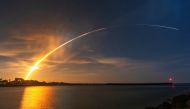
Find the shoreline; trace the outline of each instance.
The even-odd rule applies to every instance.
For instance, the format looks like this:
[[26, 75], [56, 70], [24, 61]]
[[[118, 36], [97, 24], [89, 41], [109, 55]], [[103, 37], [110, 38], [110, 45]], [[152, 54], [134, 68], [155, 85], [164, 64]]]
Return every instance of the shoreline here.
[[35, 84], [10, 84], [0, 85], [0, 87], [22, 87], [37, 86], [165, 86], [177, 87], [190, 86], [190, 83], [175, 83], [175, 86], [174, 85], [173, 83], [66, 83], [60, 82], [62, 83], [55, 82], [52, 82], [48, 83], [41, 83], [37, 84], [39, 83]]

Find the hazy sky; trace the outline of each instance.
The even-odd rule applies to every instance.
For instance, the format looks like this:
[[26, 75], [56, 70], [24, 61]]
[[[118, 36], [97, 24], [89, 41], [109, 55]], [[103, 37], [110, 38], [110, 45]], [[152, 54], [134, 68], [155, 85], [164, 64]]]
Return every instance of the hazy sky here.
[[[190, 77], [190, 30], [189, 32], [190, 24], [190, 1], [186, 0], [11, 0], [0, 0], [0, 77], [7, 79], [17, 77], [25, 77], [30, 67], [39, 59], [49, 51], [68, 40], [91, 30], [104, 27], [109, 28], [105, 31], [101, 31], [78, 40], [59, 50], [40, 65], [39, 69], [31, 75], [31, 79], [36, 79], [42, 81], [88, 82], [165, 82], [170, 74], [174, 75], [177, 82], [190, 82], [189, 75]], [[143, 25], [139, 25], [137, 24], [159, 25], [177, 28], [180, 30]]]

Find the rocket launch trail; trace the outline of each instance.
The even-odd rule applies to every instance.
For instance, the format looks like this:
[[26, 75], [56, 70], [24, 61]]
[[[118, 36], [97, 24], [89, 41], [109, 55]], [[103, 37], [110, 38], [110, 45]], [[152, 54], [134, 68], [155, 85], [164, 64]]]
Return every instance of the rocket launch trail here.
[[135, 25], [144, 26], [155, 27], [168, 29], [175, 30], [180, 30], [180, 29], [173, 27], [162, 25], [149, 24], [137, 24]]
[[[96, 29], [92, 31], [87, 32], [76, 37], [72, 39], [71, 39], [57, 47], [49, 52], [45, 55], [33, 65], [27, 74], [27, 77], [26, 75], [25, 80], [27, 80], [34, 71], [37, 70], [37, 69], [41, 62], [42, 62], [49, 56], [55, 52], [62, 47], [65, 46], [70, 43], [78, 39], [93, 33], [107, 29], [105, 28], [99, 28], [101, 29]], [[145, 26], [154, 27], [167, 29], [176, 30], [176, 31], [180, 29], [173, 27], [172, 27], [161, 25], [146, 24], [137, 24], [135, 25]]]
[[41, 63], [49, 56], [55, 52], [62, 47], [65, 46], [70, 43], [78, 39], [88, 35], [96, 32], [105, 30], [107, 28], [99, 28], [101, 29], [96, 29], [92, 31], [87, 32], [76, 37], [72, 39], [71, 39], [68, 41], [62, 44], [49, 52], [45, 55], [32, 66], [27, 75], [25, 78], [25, 80], [29, 80], [28, 79], [33, 72], [37, 69], [40, 64]]

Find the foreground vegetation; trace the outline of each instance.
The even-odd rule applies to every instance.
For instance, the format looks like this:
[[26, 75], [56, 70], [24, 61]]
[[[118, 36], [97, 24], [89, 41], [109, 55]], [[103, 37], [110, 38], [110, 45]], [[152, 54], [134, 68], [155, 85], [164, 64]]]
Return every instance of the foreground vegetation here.
[[190, 92], [189, 94], [185, 94], [173, 97], [172, 99], [169, 99], [161, 104], [155, 107], [148, 107], [145, 109], [190, 109]]

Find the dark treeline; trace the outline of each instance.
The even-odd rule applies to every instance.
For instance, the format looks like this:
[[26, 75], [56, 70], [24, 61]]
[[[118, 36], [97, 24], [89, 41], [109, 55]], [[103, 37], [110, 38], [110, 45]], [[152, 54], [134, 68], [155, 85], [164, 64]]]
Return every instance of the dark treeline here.
[[58, 85], [65, 85], [68, 83], [58, 82], [43, 82], [45, 81], [41, 82], [40, 82], [36, 80], [25, 80], [21, 78], [15, 78], [15, 80], [12, 80], [14, 81], [0, 79], [0, 85], [1, 87], [5, 86], [3, 87], [10, 86], [43, 86]]
[[25, 80], [22, 78], [15, 78], [15, 80], [6, 80], [0, 79], [0, 85], [1, 87], [12, 86], [51, 86], [58, 85], [56, 86], [67, 85], [174, 85], [171, 83], [73, 83], [57, 82], [44, 82], [46, 81], [40, 82], [36, 80]]

